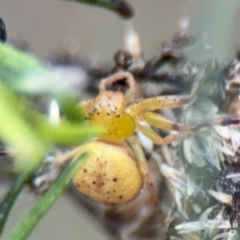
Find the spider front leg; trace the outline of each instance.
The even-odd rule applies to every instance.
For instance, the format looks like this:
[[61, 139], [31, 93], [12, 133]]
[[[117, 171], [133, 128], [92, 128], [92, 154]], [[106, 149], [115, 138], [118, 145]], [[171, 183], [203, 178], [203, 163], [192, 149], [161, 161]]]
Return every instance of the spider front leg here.
[[[196, 77], [193, 86], [191, 94], [187, 95], [160, 96], [146, 99], [138, 103], [133, 104], [128, 106], [126, 110], [129, 114], [135, 118], [135, 122], [139, 123], [137, 126], [138, 130], [139, 130], [146, 136], [151, 139], [155, 143], [159, 145], [169, 144], [174, 141], [179, 141], [185, 139], [189, 137], [193, 134], [192, 128], [190, 128], [180, 123], [175, 122], [159, 114], [152, 111], [164, 108], [175, 108], [180, 107], [186, 104], [193, 102], [200, 88], [200, 80], [203, 79], [203, 72], [200, 72]], [[169, 135], [163, 138], [158, 135], [149, 127], [144, 126], [140, 124], [141, 121], [144, 121], [155, 127], [167, 130], [172, 130], [182, 132], [178, 134], [173, 135]]]
[[129, 86], [129, 91], [128, 89], [127, 96], [125, 97], [129, 97], [135, 93], [136, 89], [136, 83], [133, 75], [129, 72], [125, 71], [120, 71], [122, 72], [118, 72], [104, 79], [100, 82], [99, 87], [100, 92], [106, 91], [106, 87], [107, 85], [112, 83], [117, 82], [123, 79], [127, 79], [126, 80]]
[[148, 111], [153, 111], [164, 108], [176, 108], [190, 103], [193, 102], [197, 95], [199, 90], [200, 90], [200, 82], [203, 78], [203, 72], [200, 72], [195, 78], [192, 89], [191, 94], [185, 95], [179, 95], [163, 96], [159, 96], [145, 99], [137, 103], [130, 105], [127, 110], [132, 116], [141, 114], [142, 113]]

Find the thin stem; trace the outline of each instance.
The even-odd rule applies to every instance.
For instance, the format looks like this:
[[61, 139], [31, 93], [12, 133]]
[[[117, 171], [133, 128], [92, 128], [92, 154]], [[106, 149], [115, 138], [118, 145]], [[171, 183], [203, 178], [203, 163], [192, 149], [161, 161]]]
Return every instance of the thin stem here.
[[134, 13], [132, 6], [126, 1], [122, 0], [72, 0], [72, 1], [84, 3], [101, 7], [109, 9], [115, 12], [124, 18], [129, 18], [133, 17]]

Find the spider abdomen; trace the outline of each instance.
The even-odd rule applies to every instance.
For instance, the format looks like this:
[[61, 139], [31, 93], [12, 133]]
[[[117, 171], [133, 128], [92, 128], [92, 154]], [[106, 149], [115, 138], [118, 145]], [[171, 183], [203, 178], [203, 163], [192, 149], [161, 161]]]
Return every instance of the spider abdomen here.
[[93, 141], [82, 146], [81, 146], [79, 154], [86, 151], [90, 153], [85, 163], [77, 173], [73, 181], [79, 190], [91, 198], [101, 203], [114, 205], [123, 204], [132, 200], [139, 194], [143, 184], [142, 176], [132, 150], [128, 147], [116, 144], [111, 144], [100, 141]]

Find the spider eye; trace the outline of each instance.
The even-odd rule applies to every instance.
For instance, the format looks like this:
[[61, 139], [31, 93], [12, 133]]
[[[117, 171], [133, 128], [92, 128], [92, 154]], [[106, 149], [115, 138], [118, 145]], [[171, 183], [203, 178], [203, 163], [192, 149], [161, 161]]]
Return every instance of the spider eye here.
[[4, 22], [0, 17], [0, 41], [5, 42], [7, 38], [7, 36], [6, 27]]

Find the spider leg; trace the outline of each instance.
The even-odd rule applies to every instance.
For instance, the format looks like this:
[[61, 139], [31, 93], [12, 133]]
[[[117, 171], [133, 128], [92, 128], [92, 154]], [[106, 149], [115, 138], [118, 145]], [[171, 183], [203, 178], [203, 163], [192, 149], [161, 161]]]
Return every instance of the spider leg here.
[[180, 123], [175, 122], [163, 116], [153, 112], [144, 112], [140, 114], [139, 119], [146, 122], [155, 127], [163, 129], [177, 131], [182, 132], [175, 134], [170, 134], [163, 138], [158, 135], [152, 128], [144, 125], [138, 124], [137, 127], [143, 134], [149, 138], [156, 144], [161, 145], [165, 145], [170, 143], [174, 141], [181, 141], [188, 138], [193, 136], [195, 132], [203, 128], [208, 127], [220, 125], [221, 126], [235, 125], [240, 124], [240, 116], [232, 116], [222, 117], [214, 119], [200, 121], [190, 125], [188, 127]]
[[117, 72], [117, 73], [112, 75], [107, 78], [104, 79], [100, 82], [99, 87], [100, 92], [102, 91], [106, 91], [106, 87], [108, 84], [116, 82], [123, 79], [127, 79], [126, 80], [129, 86], [129, 90], [127, 94], [130, 96], [135, 93], [136, 87], [136, 83], [133, 75], [129, 72], [125, 71], [120, 71], [122, 72]]
[[159, 128], [169, 130], [184, 132], [191, 131], [188, 127], [183, 125], [183, 124], [175, 122], [157, 113], [146, 111], [148, 112], [144, 112], [139, 115], [139, 119], [145, 121], [151, 125], [156, 127]]
[[134, 151], [136, 155], [140, 170], [143, 176], [143, 178], [150, 193], [152, 201], [155, 204], [153, 205], [158, 205], [159, 203], [158, 195], [156, 190], [154, 187], [153, 182], [150, 175], [149, 174], [149, 170], [145, 156], [141, 146], [137, 139], [134, 137], [133, 137], [129, 139], [129, 142]]
[[188, 132], [183, 132], [175, 134], [170, 134], [164, 137], [160, 137], [155, 131], [150, 128], [150, 127], [139, 124], [137, 126], [140, 131], [147, 137], [152, 140], [155, 144], [160, 145], [165, 145], [169, 144], [174, 141], [181, 141], [188, 138], [192, 137], [194, 134], [195, 133], [190, 131]]
[[164, 227], [164, 222], [165, 218], [164, 214], [161, 209], [160, 206], [160, 204], [158, 194], [154, 186], [153, 181], [149, 173], [149, 170], [147, 162], [142, 148], [139, 142], [136, 137], [131, 137], [129, 140], [129, 142], [136, 155], [140, 170], [143, 176], [144, 181], [146, 185], [151, 197], [151, 201], [157, 208], [159, 221]]
[[137, 115], [145, 110], [152, 111], [159, 109], [166, 108], [175, 108], [183, 106], [183, 105], [191, 103], [195, 99], [200, 88], [200, 80], [203, 79], [203, 74], [202, 72], [197, 75], [192, 88], [191, 94], [187, 95], [180, 95], [160, 96], [145, 99], [137, 103], [130, 105], [127, 109], [127, 110], [132, 116]]

